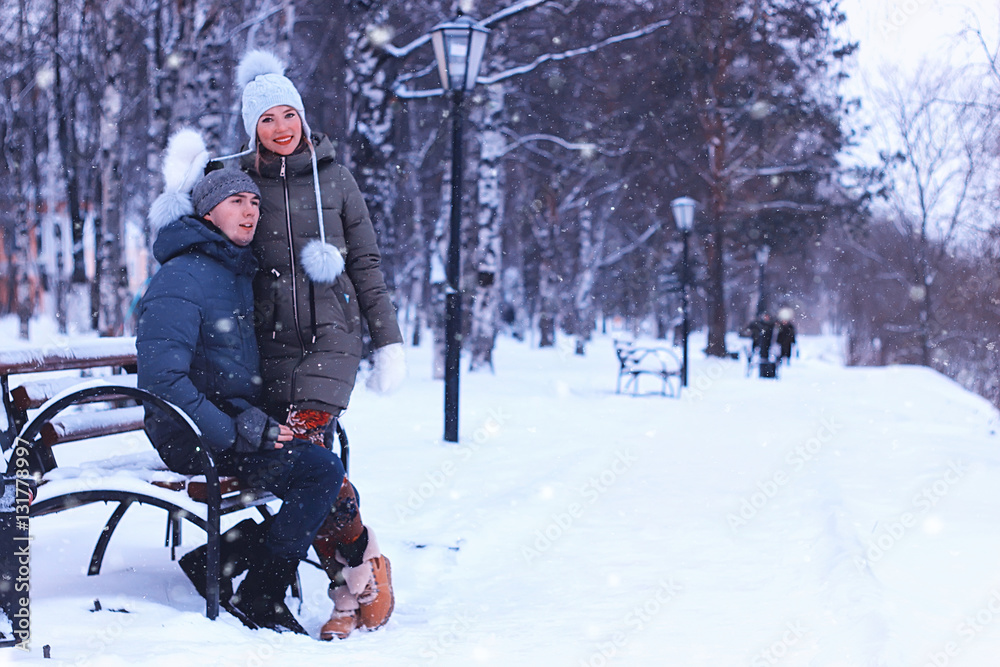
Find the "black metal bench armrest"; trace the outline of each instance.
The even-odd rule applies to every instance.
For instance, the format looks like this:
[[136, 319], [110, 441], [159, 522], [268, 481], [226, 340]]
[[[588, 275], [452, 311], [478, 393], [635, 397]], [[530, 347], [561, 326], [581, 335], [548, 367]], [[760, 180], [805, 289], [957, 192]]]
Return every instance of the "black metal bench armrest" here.
[[[104, 383], [79, 389], [53, 399], [24, 427], [13, 443], [15, 455], [11, 457], [7, 472], [14, 475], [17, 471], [15, 464], [27, 457], [31, 475], [40, 476], [57, 466], [51, 448], [44, 445], [40, 436], [42, 427], [67, 407], [102, 397], [128, 397], [144, 403], [152, 404], [186, 428], [200, 441], [201, 432], [187, 414], [172, 404], [142, 389], [135, 387]], [[213, 620], [218, 616], [219, 608], [218, 572], [219, 568], [219, 535], [221, 494], [218, 473], [214, 458], [207, 447], [199, 446], [198, 451], [206, 486], [207, 552], [207, 594], [206, 615]], [[28, 450], [28, 457], [21, 456], [20, 448]]]

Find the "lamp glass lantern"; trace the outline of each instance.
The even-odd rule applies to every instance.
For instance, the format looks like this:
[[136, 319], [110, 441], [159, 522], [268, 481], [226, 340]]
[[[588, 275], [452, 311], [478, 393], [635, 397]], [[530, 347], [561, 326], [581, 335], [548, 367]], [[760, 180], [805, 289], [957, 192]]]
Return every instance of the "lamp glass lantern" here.
[[756, 252], [756, 257], [758, 264], [762, 265], [762, 266], [767, 264], [769, 257], [770, 249], [769, 245], [765, 244], [760, 247]]
[[451, 21], [439, 24], [432, 29], [431, 38], [440, 77], [445, 90], [460, 91], [471, 91], [474, 87], [483, 61], [489, 29], [485, 28], [469, 17], [459, 16]]
[[695, 200], [689, 197], [680, 197], [672, 201], [671, 206], [676, 226], [683, 232], [690, 232], [693, 226], [694, 214], [697, 203]]

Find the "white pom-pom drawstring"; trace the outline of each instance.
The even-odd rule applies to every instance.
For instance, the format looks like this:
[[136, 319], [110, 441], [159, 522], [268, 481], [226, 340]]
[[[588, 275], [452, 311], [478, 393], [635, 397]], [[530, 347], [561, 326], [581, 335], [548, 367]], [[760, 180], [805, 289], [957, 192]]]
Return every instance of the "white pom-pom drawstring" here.
[[345, 263], [342, 255], [338, 248], [313, 238], [303, 249], [300, 258], [303, 267], [311, 280], [318, 283], [333, 283], [344, 270]]
[[314, 192], [319, 230], [319, 239], [310, 241], [303, 250], [301, 254], [301, 262], [311, 280], [320, 283], [332, 283], [344, 271], [345, 261], [339, 249], [326, 242], [322, 200], [320, 188], [317, 159], [314, 147], [309, 142]]

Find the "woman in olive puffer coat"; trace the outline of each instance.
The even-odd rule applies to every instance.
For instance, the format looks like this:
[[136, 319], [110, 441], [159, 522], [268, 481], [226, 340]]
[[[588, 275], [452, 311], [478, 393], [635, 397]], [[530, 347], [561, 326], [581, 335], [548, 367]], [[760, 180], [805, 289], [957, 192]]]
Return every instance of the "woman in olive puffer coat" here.
[[403, 341], [382, 274], [375, 233], [360, 191], [349, 171], [334, 160], [334, 144], [323, 135], [313, 135], [327, 243], [336, 247], [345, 260], [345, 267], [330, 283], [312, 279], [300, 260], [306, 245], [318, 237], [311, 154], [307, 148], [287, 156], [245, 156], [241, 165], [261, 189], [261, 221], [252, 247], [260, 266], [254, 285], [257, 329], [269, 408], [275, 413], [287, 412], [289, 408], [318, 410], [337, 414], [347, 407], [362, 353], [362, 313], [368, 324], [373, 348], [377, 349]]
[[[254, 50], [241, 59], [236, 78], [242, 89], [242, 117], [251, 148], [240, 164], [261, 190], [260, 220], [252, 248], [261, 268], [254, 282], [255, 316], [267, 412], [289, 425], [295, 435], [331, 449], [337, 417], [348, 405], [362, 353], [362, 317], [368, 324], [375, 361], [368, 387], [385, 392], [396, 386], [405, 374], [402, 339], [382, 273], [375, 232], [358, 186], [346, 168], [336, 162], [332, 141], [309, 130], [300, 94], [284, 73], [284, 65], [270, 53]], [[381, 554], [373, 532], [361, 522], [354, 485], [345, 483], [313, 546], [330, 579], [329, 594], [335, 605], [331, 617], [321, 630], [321, 639], [345, 638], [356, 628], [372, 630], [385, 625], [394, 607], [389, 560]]]

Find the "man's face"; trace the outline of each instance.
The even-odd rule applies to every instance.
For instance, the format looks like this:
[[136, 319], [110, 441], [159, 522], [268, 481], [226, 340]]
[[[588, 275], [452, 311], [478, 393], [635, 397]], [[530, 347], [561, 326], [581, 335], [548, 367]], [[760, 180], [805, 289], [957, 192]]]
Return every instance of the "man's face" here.
[[246, 246], [252, 241], [259, 218], [259, 197], [253, 193], [244, 192], [231, 195], [218, 204], [205, 215], [205, 219], [213, 223], [230, 241], [239, 246]]

